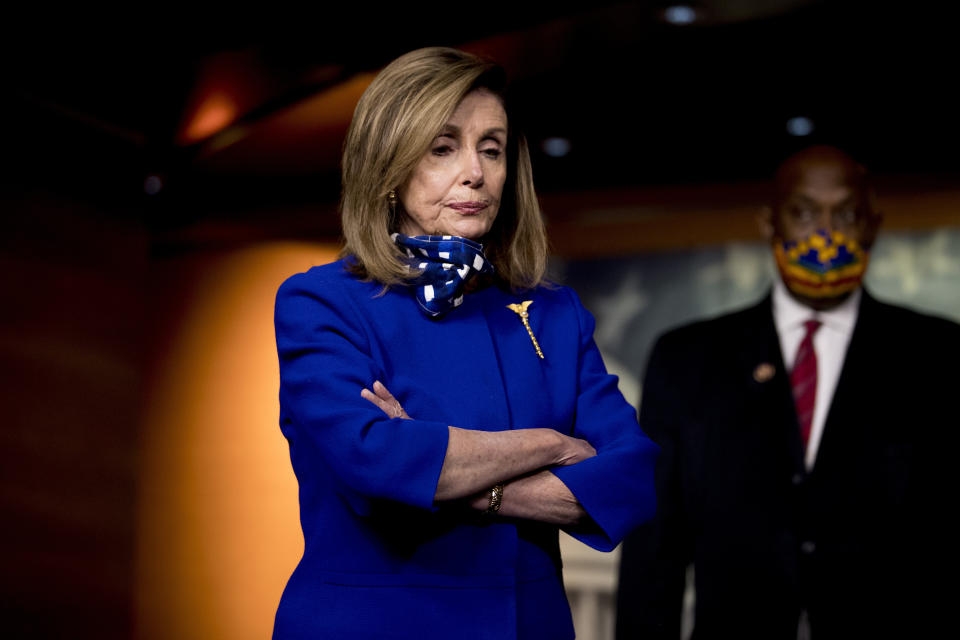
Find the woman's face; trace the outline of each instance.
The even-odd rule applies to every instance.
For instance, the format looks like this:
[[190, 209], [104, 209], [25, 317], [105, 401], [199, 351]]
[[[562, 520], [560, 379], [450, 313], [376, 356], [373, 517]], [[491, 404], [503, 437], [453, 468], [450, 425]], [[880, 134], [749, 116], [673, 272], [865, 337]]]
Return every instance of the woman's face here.
[[466, 95], [417, 165], [408, 181], [399, 190], [399, 198], [406, 215], [399, 231], [406, 235], [452, 235], [478, 240], [490, 230], [497, 215], [507, 174], [506, 144], [507, 140], [507, 116], [499, 98], [487, 90], [477, 89]]

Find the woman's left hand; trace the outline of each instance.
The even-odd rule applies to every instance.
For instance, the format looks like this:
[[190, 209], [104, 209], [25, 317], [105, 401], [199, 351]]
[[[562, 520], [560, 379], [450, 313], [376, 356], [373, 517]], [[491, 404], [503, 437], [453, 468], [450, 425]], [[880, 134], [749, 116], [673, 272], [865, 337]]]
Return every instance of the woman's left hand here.
[[[541, 521], [563, 526], [572, 526], [590, 519], [570, 490], [545, 467], [573, 464], [597, 454], [588, 442], [546, 428], [514, 429], [491, 432], [449, 427], [450, 438], [435, 498], [439, 502], [463, 499], [476, 510], [484, 511], [489, 507], [490, 495], [488, 487], [499, 482], [505, 483], [501, 515]], [[370, 389], [364, 388], [360, 396], [375, 405], [391, 418], [412, 419], [399, 402], [380, 381], [375, 381]]]
[[373, 392], [365, 388], [361, 391], [361, 397], [369, 401], [381, 409], [387, 416], [391, 418], [412, 419], [405, 411], [402, 406], [383, 384], [379, 381], [375, 381], [372, 386]]

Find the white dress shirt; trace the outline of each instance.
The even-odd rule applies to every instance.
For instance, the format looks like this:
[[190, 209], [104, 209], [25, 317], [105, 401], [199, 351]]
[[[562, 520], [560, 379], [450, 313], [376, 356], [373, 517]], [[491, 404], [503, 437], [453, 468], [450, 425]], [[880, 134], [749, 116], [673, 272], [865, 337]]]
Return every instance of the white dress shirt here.
[[824, 427], [856, 321], [862, 292], [859, 288], [837, 307], [826, 311], [816, 311], [802, 304], [790, 295], [785, 285], [778, 278], [774, 285], [772, 300], [774, 320], [785, 365], [788, 372], [792, 370], [798, 348], [806, 333], [805, 322], [812, 319], [820, 321], [821, 325], [814, 335], [813, 342], [817, 360], [817, 386], [810, 434], [804, 461], [808, 470], [813, 468]]

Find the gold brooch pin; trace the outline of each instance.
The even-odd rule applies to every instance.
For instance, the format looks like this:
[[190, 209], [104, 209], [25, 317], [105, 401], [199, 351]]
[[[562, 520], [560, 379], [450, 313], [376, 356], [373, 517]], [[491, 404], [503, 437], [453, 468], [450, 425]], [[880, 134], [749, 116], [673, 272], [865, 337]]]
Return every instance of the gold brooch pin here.
[[520, 318], [524, 326], [527, 331], [538, 356], [542, 359], [544, 359], [544, 355], [533, 333], [528, 321], [529, 314], [527, 310], [528, 308], [533, 302], [532, 300], [526, 300], [519, 304], [508, 304], [506, 307], [515, 312]]

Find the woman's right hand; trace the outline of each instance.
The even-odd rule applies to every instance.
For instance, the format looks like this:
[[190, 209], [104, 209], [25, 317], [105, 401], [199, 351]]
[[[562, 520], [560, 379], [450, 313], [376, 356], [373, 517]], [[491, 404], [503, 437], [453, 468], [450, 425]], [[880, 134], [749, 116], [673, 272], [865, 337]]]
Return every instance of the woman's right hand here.
[[[532, 428], [491, 432], [457, 428], [450, 425], [448, 447], [435, 494], [436, 501], [457, 499], [474, 494], [498, 482], [510, 481], [514, 478], [551, 467], [572, 465], [598, 454], [593, 446], [585, 440], [565, 435], [551, 428]], [[362, 389], [361, 396], [379, 408], [390, 418], [411, 419], [399, 402], [380, 381], [375, 381], [370, 389]]]
[[[558, 441], [554, 448], [554, 454], [552, 466], [564, 466], [571, 465], [596, 455], [597, 453], [593, 446], [585, 440], [565, 435], [551, 429], [542, 429], [556, 436]], [[394, 418], [411, 419], [401, 405], [386, 387], [379, 381], [375, 381], [371, 390], [363, 389], [361, 393], [362, 397], [380, 408], [387, 416]]]
[[597, 455], [595, 448], [585, 440], [557, 433], [561, 440], [558, 449], [558, 454], [554, 464], [556, 466], [566, 466], [574, 464]]

